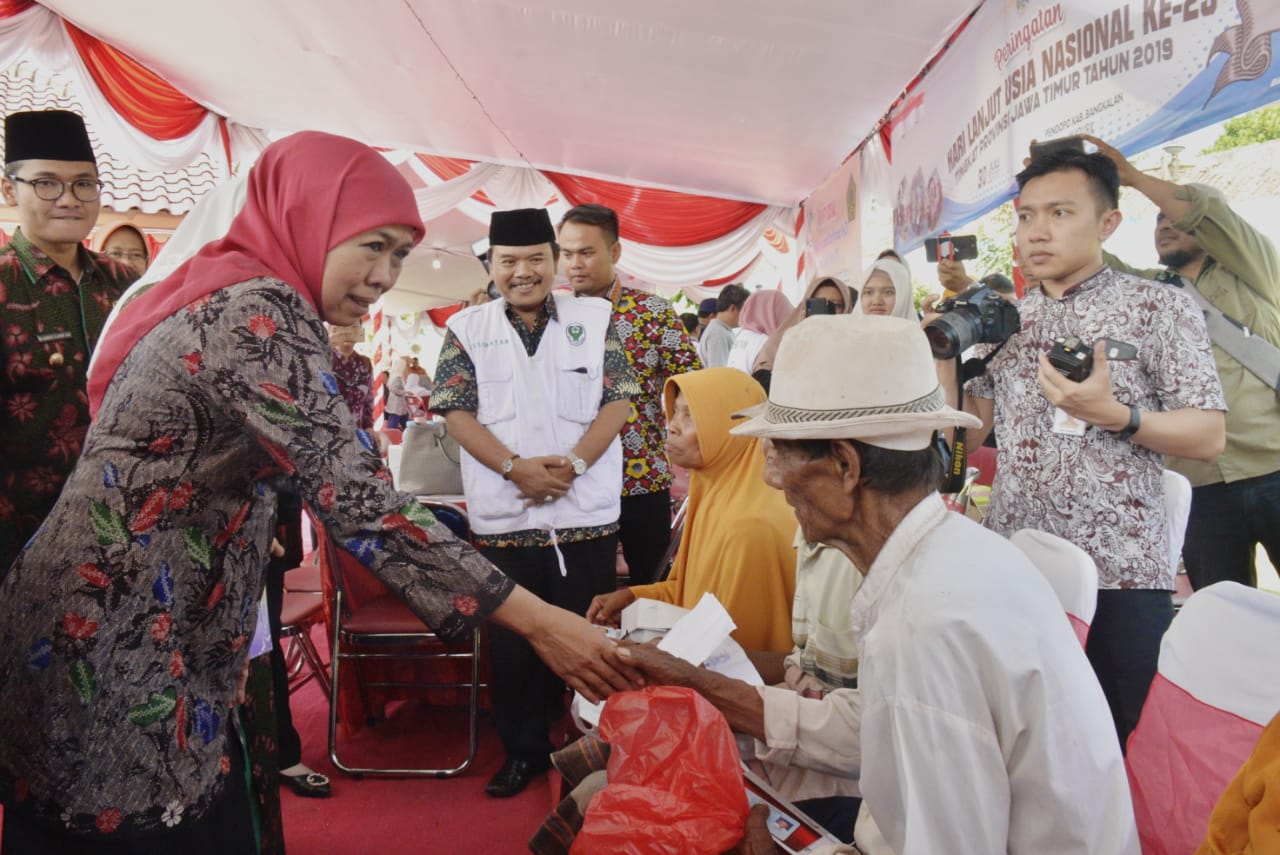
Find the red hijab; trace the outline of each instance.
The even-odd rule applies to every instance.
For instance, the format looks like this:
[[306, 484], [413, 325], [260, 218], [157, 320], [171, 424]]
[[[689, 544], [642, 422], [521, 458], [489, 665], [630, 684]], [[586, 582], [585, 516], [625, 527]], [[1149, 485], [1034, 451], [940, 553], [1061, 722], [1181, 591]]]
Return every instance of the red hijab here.
[[271, 277], [292, 286], [319, 314], [324, 270], [328, 251], [351, 237], [385, 225], [403, 225], [413, 229], [415, 244], [425, 233], [411, 187], [395, 168], [373, 148], [353, 140], [325, 133], [308, 131], [291, 135], [268, 146], [249, 172], [246, 202], [223, 238], [210, 242], [172, 274], [127, 303], [99, 346], [95, 368], [88, 387], [91, 415], [96, 415], [109, 382], [134, 345], [161, 321], [212, 292], [259, 277]]

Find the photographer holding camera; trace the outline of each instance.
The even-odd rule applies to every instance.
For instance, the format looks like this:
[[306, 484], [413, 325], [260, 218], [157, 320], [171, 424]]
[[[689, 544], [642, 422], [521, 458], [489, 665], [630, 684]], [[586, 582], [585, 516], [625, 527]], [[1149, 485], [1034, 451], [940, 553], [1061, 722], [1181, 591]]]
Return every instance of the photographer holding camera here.
[[[986, 524], [1006, 537], [1026, 527], [1059, 535], [1084, 549], [1097, 564], [1100, 591], [1086, 650], [1109, 703], [1122, 747], [1136, 722], [1155, 672], [1160, 640], [1172, 617], [1173, 568], [1168, 564], [1161, 455], [1212, 460], [1225, 443], [1224, 402], [1203, 318], [1191, 299], [1176, 290], [1112, 270], [1103, 262], [1102, 243], [1119, 225], [1117, 168], [1105, 155], [1060, 150], [1036, 159], [1018, 177], [1017, 239], [1024, 272], [1032, 286], [1015, 308], [994, 293], [969, 293], [927, 329], [939, 359], [976, 343], [1006, 340], [981, 376], [966, 383], [965, 407], [984, 422], [974, 445], [998, 424], [998, 468]], [[1072, 358], [1071, 338], [1092, 349], [1091, 371], [1078, 383], [1050, 363], [1049, 351]], [[1137, 358], [1121, 362], [1109, 361], [1106, 350], [1115, 343], [1133, 344]], [[1001, 302], [1021, 318], [1013, 333]], [[955, 388], [955, 371], [949, 362], [939, 372]]]
[[1136, 189], [1159, 207], [1154, 238], [1162, 270], [1136, 270], [1109, 256], [1106, 261], [1118, 270], [1168, 282], [1181, 288], [1218, 317], [1209, 323], [1216, 364], [1228, 403], [1226, 451], [1214, 462], [1171, 458], [1166, 465], [1191, 480], [1193, 494], [1183, 553], [1188, 575], [1195, 590], [1224, 579], [1256, 587], [1255, 549], [1261, 541], [1275, 563], [1280, 563], [1280, 402], [1276, 392], [1280, 339], [1280, 255], [1272, 242], [1233, 211], [1220, 190], [1201, 184], [1178, 185], [1136, 169], [1114, 148], [1093, 137], [1085, 137], [1116, 164], [1121, 184]]

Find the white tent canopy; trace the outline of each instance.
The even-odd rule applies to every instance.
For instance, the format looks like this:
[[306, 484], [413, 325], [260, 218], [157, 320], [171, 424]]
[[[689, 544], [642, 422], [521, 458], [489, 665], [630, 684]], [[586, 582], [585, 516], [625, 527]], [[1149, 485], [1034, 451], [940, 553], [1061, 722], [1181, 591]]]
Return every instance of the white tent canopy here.
[[[234, 169], [249, 163], [268, 138], [303, 129], [328, 130], [401, 152], [400, 164], [424, 203], [427, 232], [385, 308], [397, 313], [463, 300], [487, 280], [469, 246], [484, 233], [490, 208], [467, 196], [482, 189], [498, 207], [550, 204], [556, 217], [566, 205], [541, 170], [762, 204], [761, 214], [717, 241], [672, 249], [624, 242], [622, 268], [644, 286], [705, 296], [696, 285], [753, 267], [739, 278], [767, 288], [794, 282], [801, 271], [797, 205], [838, 168], [971, 7], [972, 0], [913, 0], [910, 18], [884, 4], [821, 0], [778, 7], [755, 0], [706, 0], [695, 4], [562, 1], [528, 5], [492, 0], [376, 0], [358, 4], [321, 0], [282, 0], [268, 4], [234, 0], [209, 5], [153, 0], [51, 0], [0, 21], [0, 60], [43, 69], [66, 92], [68, 80], [107, 151], [118, 152], [141, 169], [172, 171], [204, 152], [226, 161], [217, 116], [225, 117]], [[146, 136], [113, 111], [63, 31], [59, 18], [129, 55], [212, 113], [187, 137], [162, 142]], [[450, 187], [408, 151], [462, 158], [479, 164]]]
[[523, 3], [506, 0], [278, 0], [224, 0], [209, 4], [155, 0], [49, 0], [42, 5], [143, 63], [195, 100], [242, 125], [281, 131], [324, 129], [383, 146], [609, 178], [630, 183], [786, 206], [796, 205], [840, 165], [973, 4], [971, 0], [911, 0], [909, 12], [898, 4], [852, 0], [806, 0], [798, 3], [734, 0], [620, 2], [569, 0]]

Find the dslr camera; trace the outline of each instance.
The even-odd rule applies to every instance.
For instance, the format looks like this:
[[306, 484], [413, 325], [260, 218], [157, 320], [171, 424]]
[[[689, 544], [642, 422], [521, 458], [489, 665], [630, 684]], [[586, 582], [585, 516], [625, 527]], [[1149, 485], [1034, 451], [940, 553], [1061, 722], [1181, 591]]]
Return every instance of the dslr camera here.
[[1020, 330], [1020, 321], [1016, 306], [990, 287], [978, 286], [939, 303], [935, 308], [941, 315], [926, 326], [925, 331], [935, 359], [953, 359], [976, 343], [1001, 343]]

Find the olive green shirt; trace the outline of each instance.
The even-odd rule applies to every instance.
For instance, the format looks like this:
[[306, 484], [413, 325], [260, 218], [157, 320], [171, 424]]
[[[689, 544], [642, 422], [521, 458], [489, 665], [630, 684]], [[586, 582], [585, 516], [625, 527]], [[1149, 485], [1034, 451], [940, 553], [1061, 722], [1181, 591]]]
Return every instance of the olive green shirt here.
[[[1191, 203], [1191, 211], [1172, 226], [1195, 237], [1208, 256], [1194, 285], [1214, 306], [1274, 345], [1280, 346], [1280, 257], [1274, 244], [1235, 213], [1219, 190], [1199, 184], [1179, 187], [1178, 197]], [[1280, 400], [1272, 389], [1215, 343], [1212, 349], [1229, 408], [1226, 417], [1227, 442], [1223, 454], [1215, 461], [1207, 462], [1167, 457], [1166, 466], [1188, 477], [1194, 487], [1236, 481], [1280, 471]], [[1151, 279], [1162, 271], [1155, 269], [1142, 270], [1127, 266], [1108, 254], [1106, 260], [1112, 267]]]

